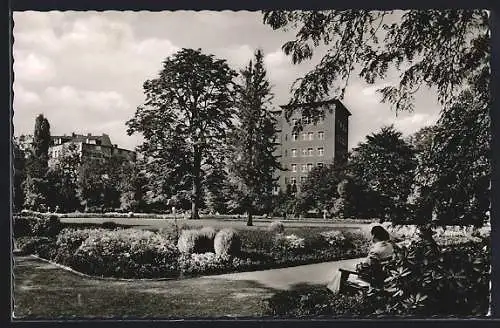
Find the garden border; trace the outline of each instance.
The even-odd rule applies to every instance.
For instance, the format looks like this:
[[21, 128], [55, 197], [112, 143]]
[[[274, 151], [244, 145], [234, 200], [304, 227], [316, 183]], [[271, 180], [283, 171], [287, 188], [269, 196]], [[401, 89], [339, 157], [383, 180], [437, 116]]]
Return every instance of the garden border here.
[[[34, 254], [30, 254], [26, 256], [28, 256], [56, 266], [59, 268], [84, 278], [100, 280], [105, 281], [117, 281], [117, 282], [121, 281], [126, 282], [142, 281], [149, 282], [162, 281], [166, 281], [179, 280], [176, 278], [139, 278], [135, 279], [125, 278], [119, 278], [109, 277], [95, 276], [89, 275], [73, 269], [72, 268], [50, 260], [46, 259]], [[15, 257], [14, 260], [15, 262]]]

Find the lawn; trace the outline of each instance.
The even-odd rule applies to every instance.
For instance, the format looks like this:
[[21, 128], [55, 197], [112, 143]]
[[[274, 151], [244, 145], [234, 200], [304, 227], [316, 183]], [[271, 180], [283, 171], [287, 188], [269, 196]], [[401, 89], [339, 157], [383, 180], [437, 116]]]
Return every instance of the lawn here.
[[29, 257], [18, 257], [14, 266], [15, 284], [14, 292], [15, 304], [15, 319], [100, 318], [150, 318], [227, 317], [250, 317], [261, 316], [261, 303], [263, 299], [277, 292], [249, 281], [236, 281], [206, 278], [165, 281], [142, 281], [126, 282], [83, 278], [42, 261]]

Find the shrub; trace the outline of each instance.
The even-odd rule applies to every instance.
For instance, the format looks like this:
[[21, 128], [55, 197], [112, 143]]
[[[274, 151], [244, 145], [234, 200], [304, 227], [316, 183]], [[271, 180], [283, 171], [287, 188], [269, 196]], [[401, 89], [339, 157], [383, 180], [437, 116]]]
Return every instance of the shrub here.
[[235, 230], [230, 228], [226, 228], [219, 231], [216, 235], [214, 241], [214, 249], [216, 254], [220, 256], [230, 255], [231, 256], [237, 256], [241, 251], [241, 240], [239, 236]]
[[214, 251], [214, 241], [216, 233], [216, 230], [212, 227], [204, 227], [200, 230], [200, 234], [201, 242], [200, 240], [201, 245], [201, 249], [206, 253], [213, 253]]
[[285, 236], [283, 235], [276, 235], [273, 248], [273, 252], [280, 253], [288, 253], [295, 254], [305, 250], [305, 239], [301, 238], [294, 234]]
[[36, 236], [55, 237], [62, 229], [62, 225], [58, 217], [54, 215], [49, 216], [22, 216], [24, 217], [16, 216], [14, 218], [14, 236]]
[[268, 228], [269, 231], [276, 233], [284, 233], [285, 228], [283, 223], [280, 221], [274, 221], [272, 222], [271, 222]]
[[388, 314], [407, 315], [457, 315], [461, 316], [480, 315], [485, 315], [488, 309], [489, 299], [490, 263], [490, 256], [489, 241], [473, 242], [442, 249], [441, 254], [430, 255], [423, 252], [423, 242], [412, 243], [407, 247], [396, 248], [396, 255], [395, 260], [383, 267], [387, 275], [386, 284], [383, 290], [375, 291], [370, 295], [370, 301], [377, 307], [377, 311]]
[[16, 239], [16, 243], [21, 253], [26, 254], [30, 254], [37, 255], [43, 258], [49, 259], [53, 257], [53, 253], [55, 250], [55, 241], [53, 238], [41, 236], [26, 236], [28, 237], [23, 237]]
[[300, 285], [290, 290], [278, 292], [263, 302], [263, 311], [264, 315], [278, 316], [283, 317], [304, 317], [325, 315], [332, 316], [364, 315], [371, 313], [365, 302], [361, 295], [348, 295], [334, 294], [324, 286], [318, 286]]
[[212, 252], [206, 252], [208, 253], [196, 254], [182, 254], [179, 257], [179, 267], [182, 273], [188, 275], [205, 274], [218, 273], [230, 270], [232, 266], [229, 257], [225, 256], [219, 256]]
[[195, 253], [204, 253], [208, 252], [213, 251], [213, 240], [209, 238], [210, 231], [206, 230], [202, 232], [201, 230], [189, 229], [191, 230], [182, 230], [182, 231], [178, 240], [177, 245], [178, 250], [182, 253], [190, 254]]
[[179, 253], [176, 247], [164, 237], [157, 233], [142, 230], [130, 229], [122, 229], [124, 230], [102, 231], [97, 234], [91, 234], [80, 246], [77, 250], [74, 255], [73, 267], [79, 271], [94, 275], [119, 277], [124, 278], [148, 278], [177, 276], [178, 272], [178, 265], [177, 260]]
[[76, 252], [83, 242], [92, 235], [100, 234], [103, 231], [99, 229], [72, 229], [66, 228], [61, 231], [56, 240], [55, 245], [55, 250], [53, 259], [57, 262], [69, 266], [73, 266], [75, 259], [76, 261], [75, 254]]

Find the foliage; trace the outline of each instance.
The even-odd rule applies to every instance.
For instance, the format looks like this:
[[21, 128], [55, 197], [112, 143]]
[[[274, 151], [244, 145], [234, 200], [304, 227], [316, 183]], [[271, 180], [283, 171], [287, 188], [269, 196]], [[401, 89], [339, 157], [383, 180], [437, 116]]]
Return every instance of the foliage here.
[[301, 185], [300, 192], [298, 195], [298, 202], [301, 212], [306, 212], [310, 210], [329, 210], [332, 208], [334, 201], [338, 198], [337, 185], [342, 181], [343, 175], [343, 168], [340, 166], [332, 164], [328, 164], [320, 167], [314, 167], [308, 174], [305, 182]]
[[233, 229], [229, 228], [226, 228], [219, 231], [216, 235], [214, 241], [214, 249], [216, 254], [220, 256], [224, 256], [228, 255], [231, 256], [235, 256], [239, 255], [242, 246], [240, 237], [238, 233]]
[[22, 254], [30, 254], [37, 255], [43, 258], [51, 258], [56, 250], [55, 246], [55, 242], [54, 238], [42, 236], [26, 236], [24, 237], [16, 238], [15, 242], [18, 248]]
[[271, 297], [265, 300], [263, 304], [263, 309], [264, 315], [283, 317], [299, 317], [320, 316], [324, 315], [333, 316], [345, 316], [364, 315], [369, 314], [364, 300], [361, 295], [357, 295], [353, 296], [349, 295], [333, 294], [324, 286], [299, 285], [290, 290], [277, 292]]
[[83, 242], [92, 235], [97, 235], [103, 230], [97, 229], [72, 229], [66, 228], [61, 231], [57, 237], [55, 244], [55, 251], [52, 259], [58, 263], [72, 267], [76, 260], [75, 254]]
[[462, 316], [479, 315], [485, 315], [488, 309], [489, 299], [490, 267], [490, 254], [489, 239], [481, 242], [474, 242], [443, 249], [440, 254], [425, 253], [421, 242], [412, 243], [409, 247], [402, 247], [396, 250], [395, 260], [385, 265], [384, 269], [387, 275], [383, 291], [374, 290], [369, 296], [369, 300], [378, 306], [377, 312], [382, 313], [404, 315], [408, 314], [424, 316], [433, 315], [458, 315]]
[[284, 224], [280, 221], [272, 221], [268, 227], [268, 231], [275, 233], [284, 233], [285, 228]]
[[410, 194], [413, 180], [413, 171], [415, 167], [414, 151], [411, 145], [404, 140], [401, 133], [391, 126], [382, 128], [380, 132], [367, 136], [365, 142], [359, 144], [352, 152], [347, 170], [353, 181], [361, 190], [362, 196], [357, 203], [364, 206], [356, 206], [359, 217], [369, 217], [387, 220], [397, 220], [408, 216], [406, 209], [407, 199]]
[[279, 234], [275, 236], [274, 244], [272, 251], [278, 253], [287, 253], [296, 254], [305, 251], [305, 238], [301, 238], [294, 234], [286, 235]]
[[244, 212], [248, 213], [248, 225], [252, 225], [252, 213], [257, 209], [270, 209], [273, 188], [276, 179], [275, 170], [281, 167], [274, 152], [276, 148], [276, 120], [270, 110], [270, 106], [272, 98], [271, 86], [267, 78], [264, 63], [264, 56], [261, 50], [257, 50], [254, 54], [255, 62], [250, 61], [246, 68], [241, 71], [242, 81], [237, 87], [237, 117], [239, 121], [232, 138], [235, 153], [234, 160], [229, 167], [234, 177], [239, 192], [233, 193], [238, 197], [237, 201]]
[[490, 98], [484, 90], [488, 87], [489, 81], [487, 76], [490, 72], [485, 72], [485, 76], [477, 82], [474, 87], [463, 92], [449, 110], [444, 111], [435, 127], [424, 136], [433, 142], [422, 140], [418, 168], [416, 173], [417, 195], [416, 206], [422, 209], [419, 214], [419, 218], [425, 222], [432, 220], [439, 224], [456, 224], [481, 226], [489, 220], [491, 167], [490, 161], [491, 155], [490, 143], [491, 137], [491, 120], [488, 112], [489, 108]]
[[74, 211], [80, 208], [80, 201], [77, 194], [78, 184], [78, 171], [81, 164], [80, 154], [77, 152], [76, 145], [71, 143], [65, 150], [62, 157], [60, 157], [53, 167], [50, 167], [47, 172], [47, 182], [48, 186], [47, 199], [47, 205], [54, 209], [58, 208], [58, 211], [67, 212]]
[[103, 276], [108, 276], [124, 278], [150, 278], [176, 276], [178, 272], [177, 260], [179, 253], [175, 245], [159, 234], [143, 230], [127, 229], [122, 230], [102, 231], [98, 234], [92, 234], [85, 240], [82, 243], [75, 253], [72, 267], [78, 271], [94, 275]]
[[158, 181], [153, 184], [157, 189], [172, 195], [190, 185], [192, 186], [192, 218], [197, 219], [205, 173], [213, 164], [225, 160], [221, 150], [228, 128], [232, 126], [231, 122], [234, 92], [232, 79], [237, 74], [230, 69], [224, 60], [215, 59], [213, 55], [204, 55], [201, 50], [183, 49], [164, 60], [162, 70], [157, 78], [146, 81], [143, 86], [146, 99], [144, 104], [138, 108], [133, 118], [127, 122], [129, 134], [142, 133], [145, 140], [139, 148], [147, 159], [147, 172]]
[[140, 160], [135, 162], [123, 162], [121, 178], [119, 189], [121, 193], [120, 200], [120, 208], [125, 211], [138, 211], [145, 208], [145, 195], [147, 191], [147, 179], [143, 170], [144, 164]]
[[58, 217], [56, 216], [45, 217], [41, 216], [14, 216], [13, 219], [14, 232], [14, 236], [19, 237], [24, 236], [55, 237], [62, 229], [62, 225]]
[[403, 71], [395, 84], [381, 87], [382, 100], [391, 104], [397, 110], [412, 110], [415, 93], [422, 85], [437, 89], [438, 99], [445, 107], [455, 100], [462, 87], [476, 78], [482, 70], [489, 67], [490, 47], [489, 13], [485, 10], [419, 10], [397, 11], [344, 10], [312, 11], [286, 11], [280, 10], [264, 12], [263, 21], [274, 29], [293, 29], [296, 33], [295, 39], [285, 43], [282, 48], [286, 54], [291, 56], [294, 64], [312, 58], [315, 47], [326, 50], [319, 64], [293, 85], [293, 102], [308, 102], [319, 100], [329, 95], [342, 98], [349, 79], [360, 67], [359, 76], [371, 84], [380, 81], [387, 83], [386, 77], [392, 74], [393, 67]]
[[214, 238], [215, 232], [213, 233], [207, 229], [203, 230], [204, 229], [197, 230], [192, 229], [188, 230], [182, 230], [179, 237], [177, 244], [178, 250], [182, 253], [190, 254], [197, 253], [203, 253], [210, 252], [214, 250]]
[[47, 119], [41, 114], [36, 117], [34, 130], [33, 143], [26, 162], [26, 178], [22, 186], [25, 193], [24, 202], [24, 207], [29, 209], [38, 210], [46, 209], [46, 202], [48, 194], [46, 177], [48, 165], [48, 150], [50, 143], [50, 125]]
[[15, 139], [13, 142], [13, 164], [14, 168], [13, 185], [13, 204], [15, 210], [19, 210], [22, 208], [24, 201], [24, 195], [23, 182], [26, 178], [26, 163], [25, 154], [19, 146], [18, 142]]

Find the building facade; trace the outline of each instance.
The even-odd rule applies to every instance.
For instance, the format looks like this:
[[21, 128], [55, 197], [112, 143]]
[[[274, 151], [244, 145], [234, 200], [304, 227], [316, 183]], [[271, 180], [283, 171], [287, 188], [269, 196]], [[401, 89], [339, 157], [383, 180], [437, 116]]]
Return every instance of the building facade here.
[[[306, 179], [309, 172], [315, 167], [333, 163], [346, 161], [348, 152], [349, 117], [351, 113], [340, 101], [333, 99], [327, 101], [298, 105], [293, 116], [288, 121], [285, 116], [285, 112], [288, 106], [281, 106], [282, 109], [274, 112], [277, 116], [278, 122], [278, 140], [277, 155], [280, 159], [281, 166], [286, 170], [276, 172], [279, 176], [279, 189], [283, 191], [290, 187], [292, 191], [300, 190], [300, 186]], [[301, 116], [301, 106], [306, 106], [323, 110], [324, 114], [319, 117], [317, 121]], [[293, 127], [300, 119], [303, 130], [299, 131]]]
[[129, 161], [135, 161], [136, 157], [136, 152], [120, 148], [116, 144], [112, 144], [108, 134], [103, 134], [100, 136], [89, 134], [85, 135], [81, 135], [73, 133], [72, 135], [54, 136], [51, 137], [51, 144], [49, 148], [49, 165], [52, 166], [72, 148], [79, 154], [82, 162], [93, 160], [105, 161], [113, 156], [119, 157]]

